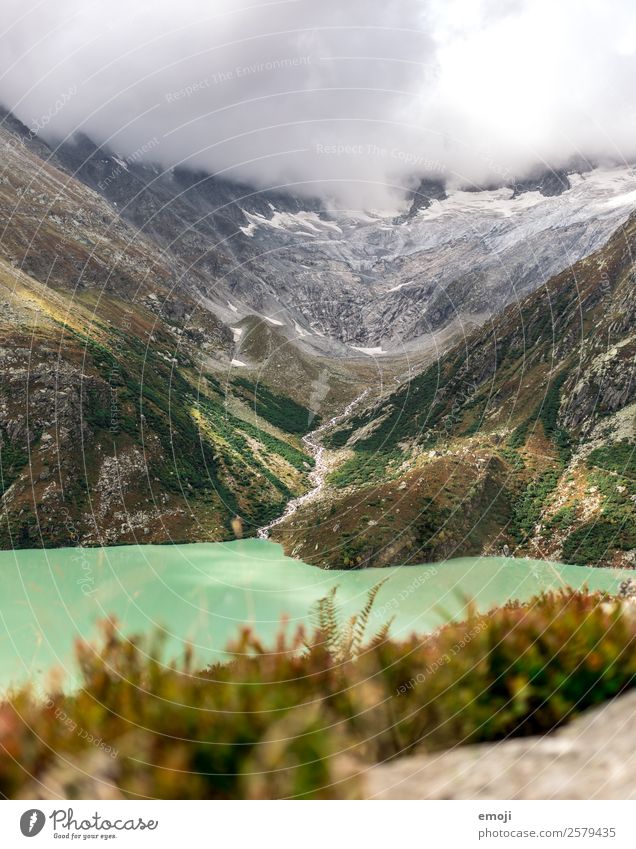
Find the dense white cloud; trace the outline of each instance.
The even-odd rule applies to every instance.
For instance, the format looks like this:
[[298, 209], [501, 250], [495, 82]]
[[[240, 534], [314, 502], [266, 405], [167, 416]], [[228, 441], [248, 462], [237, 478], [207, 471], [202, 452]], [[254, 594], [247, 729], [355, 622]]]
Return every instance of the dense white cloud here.
[[543, 162], [557, 167], [576, 154], [595, 158], [632, 159], [636, 154], [636, 73], [636, 17], [628, 1], [550, 0], [286, 0], [277, 3], [263, 0], [110, 0], [109, 4], [79, 0], [3, 0], [5, 29], [0, 35], [0, 100], [34, 130], [59, 138], [80, 130], [127, 156], [146, 156], [168, 166], [183, 164], [266, 185], [291, 184], [308, 193], [321, 193], [353, 206], [386, 204], [419, 174], [438, 174], [460, 182], [507, 178]]

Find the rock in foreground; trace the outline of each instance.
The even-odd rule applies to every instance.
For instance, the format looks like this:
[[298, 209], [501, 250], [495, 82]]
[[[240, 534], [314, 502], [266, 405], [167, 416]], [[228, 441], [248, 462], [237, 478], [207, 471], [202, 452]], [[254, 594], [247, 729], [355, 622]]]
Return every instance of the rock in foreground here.
[[636, 692], [632, 692], [608, 703], [602, 707], [590, 710], [561, 730], [546, 736], [461, 747], [433, 755], [409, 757], [371, 769], [367, 774], [365, 792], [366, 798], [397, 799], [630, 799], [636, 797]]

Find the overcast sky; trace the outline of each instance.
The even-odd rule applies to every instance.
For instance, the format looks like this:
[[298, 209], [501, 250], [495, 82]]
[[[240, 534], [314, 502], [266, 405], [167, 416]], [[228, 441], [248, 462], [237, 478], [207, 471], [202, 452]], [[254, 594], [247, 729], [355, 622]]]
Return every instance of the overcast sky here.
[[509, 179], [543, 162], [558, 167], [574, 155], [619, 160], [636, 158], [636, 13], [630, 0], [421, 0], [118, 0], [2, 0], [2, 32], [0, 36], [0, 100], [36, 132], [60, 138], [81, 130], [125, 156], [145, 156], [166, 166], [188, 165], [265, 186], [293, 184], [298, 191], [327, 196], [350, 207], [386, 206], [419, 176], [430, 175], [461, 183]]

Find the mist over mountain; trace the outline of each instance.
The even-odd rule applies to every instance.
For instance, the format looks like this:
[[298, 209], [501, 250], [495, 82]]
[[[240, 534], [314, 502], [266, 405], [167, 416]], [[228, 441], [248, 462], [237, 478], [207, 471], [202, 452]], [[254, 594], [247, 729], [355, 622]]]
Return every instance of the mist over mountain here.
[[428, 0], [325, 2], [243, 2], [184, 0], [176, 14], [167, 4], [110, 2], [107, 12], [101, 4], [64, 0], [51, 4], [10, 0], [3, 6], [6, 24], [0, 39], [0, 100], [38, 136], [59, 142], [81, 132], [127, 159], [206, 171], [264, 188], [285, 187], [297, 194], [323, 197], [343, 208], [393, 208], [426, 176], [452, 186], [499, 185], [583, 158], [596, 164], [630, 162], [636, 154], [636, 114], [630, 99], [635, 79], [636, 18], [626, 0], [613, 1], [610, 15], [602, 4], [563, 1], [558, 7], [543, 1], [505, 3]]

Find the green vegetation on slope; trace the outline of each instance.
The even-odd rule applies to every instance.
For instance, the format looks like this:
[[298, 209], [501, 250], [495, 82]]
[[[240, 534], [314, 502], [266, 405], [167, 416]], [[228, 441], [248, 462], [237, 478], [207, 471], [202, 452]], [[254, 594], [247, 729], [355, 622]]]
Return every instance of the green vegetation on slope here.
[[552, 381], [536, 411], [513, 432], [508, 444], [513, 451], [524, 447], [530, 431], [541, 425], [544, 435], [554, 446], [557, 456], [550, 466], [529, 481], [514, 504], [510, 532], [517, 542], [522, 543], [531, 535], [545, 508], [549, 498], [555, 490], [570, 456], [570, 438], [567, 432], [558, 426], [558, 416], [561, 399], [561, 389], [568, 375], [565, 370]]
[[[277, 457], [303, 473], [311, 466], [311, 458], [293, 446], [228, 413], [221, 398], [213, 392], [209, 397], [195, 396], [193, 388], [174, 363], [166, 363], [156, 351], [133, 337], [121, 337], [117, 355], [88, 337], [82, 340], [96, 368], [117, 394], [117, 421], [113, 428], [111, 405], [106, 409], [89, 397], [88, 413], [94, 426], [108, 428], [115, 437], [120, 430], [142, 445], [144, 429], [149, 429], [160, 437], [162, 456], [151, 461], [149, 471], [166, 490], [179, 493], [187, 489], [206, 497], [216, 496], [225, 512], [227, 522], [238, 512], [256, 526], [277, 516], [293, 494], [286, 482], [280, 479], [266, 461]], [[267, 481], [273, 489], [267, 498], [258, 479]], [[254, 443], [263, 447], [258, 456], [254, 450]], [[286, 399], [278, 398], [281, 406]]]
[[274, 426], [287, 433], [302, 435], [318, 427], [320, 423], [320, 418], [312, 415], [311, 411], [289, 398], [275, 393], [262, 383], [257, 385], [245, 378], [237, 378], [232, 381], [232, 385], [237, 392], [255, 412], [257, 417], [261, 417]]
[[[202, 382], [187, 353], [172, 354], [175, 340], [157, 324], [150, 335], [147, 315], [130, 307], [127, 333], [103, 321], [73, 326], [61, 319], [52, 319], [52, 329], [31, 352], [32, 379], [6, 396], [11, 433], [20, 434], [10, 439], [7, 428], [0, 436], [0, 463], [2, 492], [15, 483], [5, 505], [5, 520], [0, 527], [0, 546], [7, 548], [136, 541], [140, 533], [146, 541], [193, 541], [202, 537], [220, 540], [234, 537], [233, 516], [240, 515], [246, 535], [280, 514], [288, 500], [304, 491], [313, 461], [294, 434], [276, 436], [232, 413], [226, 397], [226, 387], [213, 377]], [[17, 427], [27, 408], [30, 429]], [[100, 303], [106, 314], [116, 308], [104, 297]], [[49, 422], [54, 408], [59, 416], [55, 427]], [[64, 351], [54, 362], [51, 351]], [[46, 440], [40, 446], [42, 432], [47, 431]], [[131, 520], [121, 523], [122, 512]]]
[[[409, 437], [418, 436], [427, 429], [431, 429], [438, 420], [443, 408], [438, 405], [432, 406], [443, 383], [439, 364], [435, 363], [409, 382], [407, 386], [392, 395], [385, 404], [384, 415], [370, 435], [356, 442], [355, 450], [359, 452], [373, 452], [391, 450], [396, 443]], [[335, 448], [342, 447], [356, 430], [368, 423], [370, 413], [364, 412], [350, 418], [345, 426], [338, 429], [325, 440], [325, 446]]]
[[574, 530], [565, 541], [563, 549], [563, 558], [566, 562], [584, 565], [599, 565], [606, 561], [613, 550], [628, 551], [636, 548], [636, 518], [633, 505], [636, 500], [636, 478], [634, 474], [634, 446], [627, 442], [608, 444], [591, 452], [587, 457], [589, 490], [600, 498], [600, 509], [597, 515]]
[[596, 466], [603, 469], [617, 473], [624, 477], [636, 480], [636, 445], [626, 439], [618, 443], [609, 443], [592, 451], [588, 456], [588, 465], [592, 467]]

